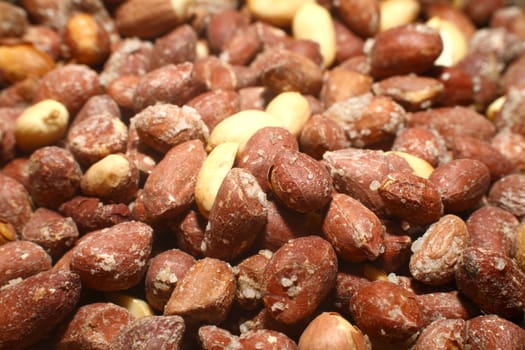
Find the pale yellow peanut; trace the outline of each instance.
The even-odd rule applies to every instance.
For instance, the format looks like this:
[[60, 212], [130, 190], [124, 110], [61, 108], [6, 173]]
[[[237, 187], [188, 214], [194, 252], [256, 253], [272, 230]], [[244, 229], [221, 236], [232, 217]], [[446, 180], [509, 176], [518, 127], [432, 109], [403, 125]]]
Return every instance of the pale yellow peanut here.
[[203, 216], [208, 217], [210, 211], [215, 200], [218, 190], [227, 174], [233, 166], [236, 156], [238, 148], [238, 144], [233, 142], [225, 142], [215, 147], [210, 153], [203, 163], [198, 174], [195, 187], [195, 201], [199, 210]]
[[443, 44], [443, 50], [440, 56], [436, 60], [434, 64], [444, 66], [453, 66], [466, 56], [468, 52], [468, 42], [466, 37], [456, 25], [449, 21], [438, 17], [433, 17], [426, 22], [426, 25], [439, 31]]
[[265, 127], [284, 127], [284, 124], [281, 119], [263, 111], [257, 110], [244, 110], [228, 117], [216, 125], [209, 137], [206, 149], [209, 152], [218, 145], [225, 142], [233, 142], [239, 144], [238, 154], [240, 154], [244, 148], [249, 138], [257, 131]]
[[284, 127], [290, 131], [293, 135], [298, 136], [311, 115], [310, 107], [307, 99], [298, 92], [283, 92], [270, 101], [266, 108], [266, 112], [278, 118], [282, 121]]
[[45, 146], [52, 145], [62, 138], [66, 131], [69, 119], [69, 114], [65, 106], [60, 102], [53, 100], [44, 100], [24, 110], [24, 111], [16, 121], [15, 126], [15, 134], [17, 146], [23, 150], [29, 152]]
[[288, 26], [292, 21], [295, 14], [303, 4], [314, 2], [314, 0], [285, 0], [287, 1], [279, 0], [247, 0], [246, 3], [249, 10], [254, 16], [271, 24], [278, 26]]
[[153, 310], [146, 301], [132, 296], [121, 293], [112, 292], [110, 293], [106, 293], [105, 296], [108, 301], [125, 308], [136, 318], [140, 318], [142, 317], [155, 315]]
[[386, 272], [385, 271], [374, 266], [370, 264], [365, 264], [363, 268], [363, 272], [365, 277], [369, 280], [372, 281], [381, 280], [388, 281], [388, 277]]
[[312, 3], [304, 3], [295, 14], [292, 23], [292, 30], [294, 38], [299, 39], [305, 39], [310, 40], [319, 44], [320, 52], [323, 59], [324, 66], [327, 67], [331, 66], [336, 56], [336, 37], [333, 20], [328, 10], [313, 1]]
[[494, 121], [494, 120], [501, 109], [506, 100], [506, 96], [500, 96], [500, 97], [496, 99], [487, 107], [486, 112], [486, 116], [489, 120]]
[[409, 165], [413, 170], [413, 174], [423, 178], [428, 179], [433, 171], [434, 171], [434, 167], [424, 159], [408, 153], [400, 151], [390, 151], [385, 153], [390, 153], [395, 154], [405, 159]]
[[414, 22], [418, 18], [421, 8], [420, 3], [416, 0], [386, 0], [380, 2], [380, 31], [382, 31], [396, 27], [401, 25], [405, 25]]

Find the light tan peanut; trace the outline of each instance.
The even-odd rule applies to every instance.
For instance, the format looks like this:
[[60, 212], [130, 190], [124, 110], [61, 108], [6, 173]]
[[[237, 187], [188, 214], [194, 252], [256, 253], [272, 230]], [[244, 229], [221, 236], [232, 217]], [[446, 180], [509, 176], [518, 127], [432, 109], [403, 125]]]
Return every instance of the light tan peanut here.
[[150, 305], [145, 301], [136, 297], [126, 294], [114, 292], [109, 292], [105, 294], [105, 298], [110, 302], [125, 308], [133, 317], [138, 318], [154, 315], [154, 312]]
[[218, 145], [213, 149], [203, 163], [198, 173], [195, 188], [195, 201], [202, 215], [208, 217], [218, 191], [224, 179], [229, 171], [233, 166], [239, 145], [234, 142], [226, 142]]
[[386, 0], [380, 2], [380, 19], [379, 30], [382, 31], [396, 27], [396, 26], [408, 24], [414, 22], [417, 18], [421, 9], [420, 3], [416, 0]]
[[295, 14], [304, 3], [314, 2], [311, 0], [290, 0], [286, 1], [276, 0], [248, 0], [246, 2], [248, 8], [253, 15], [258, 18], [265, 21], [278, 26], [285, 26], [290, 24]]
[[306, 123], [310, 117], [311, 113], [310, 107], [307, 99], [298, 92], [283, 92], [270, 101], [266, 108], [266, 112], [278, 118], [282, 121], [284, 127], [290, 131], [293, 135], [298, 136]]
[[225, 142], [235, 142], [239, 144], [238, 153], [242, 152], [249, 138], [257, 131], [265, 127], [275, 126], [282, 127], [283, 123], [280, 119], [266, 112], [258, 110], [244, 110], [228, 117], [215, 126], [208, 140], [206, 150], [210, 151], [218, 145]]
[[428, 179], [435, 168], [429, 163], [425, 160], [421, 158], [406, 152], [398, 151], [390, 151], [385, 154], [394, 154], [399, 156], [405, 159], [410, 167], [413, 169], [413, 174], [423, 178]]
[[29, 152], [41, 147], [54, 144], [65, 134], [69, 119], [69, 114], [65, 106], [60, 102], [53, 100], [44, 100], [26, 109], [15, 122], [15, 134], [17, 146], [23, 150]]
[[487, 108], [485, 112], [486, 117], [490, 120], [493, 121], [496, 119], [506, 100], [506, 96], [500, 96], [500, 97], [494, 100]]
[[319, 44], [321, 56], [325, 67], [329, 67], [334, 62], [336, 54], [336, 36], [333, 21], [329, 11], [322, 6], [314, 2], [309, 2], [302, 5], [294, 15], [292, 23], [292, 28], [293, 36], [297, 39], [308, 39]]
[[440, 56], [436, 59], [435, 64], [445, 66], [452, 66], [459, 62], [463, 58], [467, 55], [469, 48], [468, 42], [465, 36], [455, 24], [447, 20], [438, 17], [434, 17], [426, 22], [426, 25], [439, 31], [439, 33], [443, 42], [443, 50]]

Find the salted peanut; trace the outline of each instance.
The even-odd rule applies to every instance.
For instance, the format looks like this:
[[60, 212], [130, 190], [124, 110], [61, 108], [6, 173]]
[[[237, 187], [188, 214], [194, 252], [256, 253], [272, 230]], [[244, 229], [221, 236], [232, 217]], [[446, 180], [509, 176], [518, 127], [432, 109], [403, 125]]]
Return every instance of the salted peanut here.
[[469, 45], [466, 37], [454, 23], [439, 17], [431, 17], [426, 23], [426, 25], [439, 31], [439, 33], [443, 42], [443, 50], [440, 55], [435, 61], [435, 64], [445, 66], [453, 66], [466, 56], [469, 50]]
[[272, 2], [257, 0], [249, 0], [247, 3], [247, 7], [254, 16], [271, 24], [278, 26], [286, 26], [292, 23], [294, 16], [301, 6], [306, 3], [311, 2], [311, 0], [293, 0], [284, 2], [280, 1], [270, 1]]
[[262, 286], [264, 306], [274, 319], [285, 324], [290, 325], [305, 319], [314, 313], [315, 309], [323, 302], [335, 284], [338, 264], [336, 254], [330, 243], [318, 236], [306, 236], [289, 241], [275, 252], [265, 268]]
[[44, 146], [52, 145], [62, 138], [66, 132], [69, 120], [69, 114], [65, 106], [60, 102], [53, 100], [44, 100], [24, 110], [24, 111], [16, 121], [15, 126], [15, 134], [17, 146], [26, 152], [30, 152]]
[[0, 46], [0, 71], [3, 75], [0, 79], [1, 83], [12, 83], [25, 80], [26, 78], [33, 77], [39, 77], [43, 76], [54, 68], [55, 65], [53, 59], [46, 53], [39, 50], [31, 45], [23, 44], [18, 45], [4, 45]]
[[444, 89], [444, 85], [437, 79], [409, 74], [390, 77], [375, 83], [372, 87], [373, 92], [377, 95], [386, 95], [391, 97], [405, 108], [409, 110], [414, 110], [425, 109], [435, 104], [439, 99]]
[[264, 127], [253, 134], [247, 142], [245, 148], [237, 157], [237, 166], [248, 170], [255, 176], [261, 188], [267, 193], [270, 189], [270, 185], [268, 178], [272, 165], [273, 167], [275, 156], [284, 149], [298, 150], [298, 145], [295, 136], [289, 131], [282, 127]]
[[267, 264], [273, 253], [267, 250], [263, 250], [258, 253], [247, 258], [242, 261], [233, 268], [237, 281], [237, 287], [235, 300], [243, 310], [255, 310], [262, 305], [262, 289], [261, 289], [264, 271]]
[[367, 350], [371, 349], [371, 345], [367, 337], [364, 336], [362, 332], [339, 314], [335, 312], [323, 312], [308, 324], [307, 328], [302, 333], [298, 343], [298, 350], [303, 350], [336, 349], [344, 349]]
[[442, 2], [443, 3], [437, 2], [428, 5], [425, 9], [426, 18], [430, 18], [437, 17], [448, 21], [456, 25], [459, 30], [464, 34], [466, 39], [469, 40], [473, 36], [476, 31], [476, 26], [465, 12], [463, 12], [459, 6], [457, 6], [459, 2], [464, 0], [456, 0], [454, 4]]
[[380, 23], [380, 9], [379, 0], [343, 0], [334, 4], [335, 6], [336, 12], [341, 19], [348, 27], [351, 31], [362, 37], [373, 37], [378, 32]]
[[359, 96], [369, 92], [372, 86], [373, 80], [371, 76], [339, 66], [326, 72], [322, 89], [320, 93], [320, 99], [327, 108], [338, 102], [346, 100], [349, 98]]
[[302, 213], [311, 212], [320, 209], [326, 205], [330, 200], [333, 188], [331, 178], [329, 172], [323, 164], [302, 152], [290, 149], [284, 149], [279, 153], [277, 153], [274, 159], [274, 163], [268, 175], [268, 179], [272, 190], [279, 200], [292, 210]]
[[488, 200], [491, 204], [506, 210], [519, 218], [523, 217], [525, 214], [525, 203], [523, 202], [525, 187], [524, 188], [525, 180], [525, 175], [520, 173], [518, 174], [510, 174], [500, 179], [493, 184], [488, 195]]
[[154, 315], [154, 312], [149, 304], [145, 301], [139, 298], [129, 295], [121, 293], [113, 292], [107, 292], [104, 296], [108, 301], [112, 303], [127, 309], [130, 314], [135, 318], [140, 318]]
[[[448, 152], [444, 139], [435, 131], [429, 128], [423, 127], [410, 127], [402, 130], [397, 134], [393, 144], [391, 150], [400, 156], [404, 157], [409, 163], [413, 163], [412, 166], [417, 174], [423, 177], [428, 178], [434, 167], [446, 163], [452, 159]], [[418, 158], [428, 163], [428, 165], [424, 163], [419, 162]], [[418, 159], [409, 156], [410, 155], [417, 157]]]
[[204, 161], [198, 173], [195, 185], [195, 201], [202, 215], [203, 215], [207, 218], [212, 207], [219, 188], [227, 174], [233, 166], [237, 154], [238, 144], [234, 142], [226, 142], [218, 145], [211, 151]]
[[[231, 63], [224, 59], [212, 55], [195, 61], [194, 64], [194, 70], [196, 79], [203, 82], [208, 90], [234, 90], [240, 87], [238, 73], [235, 69], [233, 64], [238, 64], [232, 60]], [[250, 61], [256, 53], [252, 55], [245, 59]], [[236, 67], [244, 67], [241, 63]], [[224, 52], [222, 53], [225, 55], [228, 53]]]
[[80, 64], [85, 64], [90, 66], [94, 66], [103, 62], [110, 55], [110, 37], [103, 25], [95, 16], [87, 13], [76, 13], [70, 17], [63, 31], [63, 41], [65, 45], [65, 56]]
[[216, 324], [224, 321], [230, 310], [234, 299], [236, 287], [236, 282], [234, 274], [230, 265], [223, 261], [211, 258], [205, 258], [196, 262], [188, 271], [182, 279], [177, 285], [164, 309], [164, 315], [177, 315], [183, 317], [186, 323], [193, 324], [207, 323], [210, 324]]
[[420, 3], [415, 0], [385, 0], [380, 2], [380, 18], [379, 31], [384, 31], [401, 25], [405, 25], [414, 22], [417, 18], [421, 9]]
[[519, 348], [520, 344], [525, 344], [525, 332], [522, 327], [502, 317], [495, 315], [484, 315], [473, 318], [467, 322], [467, 339], [465, 347], [469, 346], [472, 349], [510, 349]]
[[[398, 232], [391, 229], [387, 223], [383, 241], [384, 251], [374, 262], [375, 266], [379, 267], [380, 271], [388, 278], [388, 273], [395, 273], [406, 267], [410, 259], [411, 253], [412, 238], [406, 234], [399, 234]], [[367, 268], [368, 264], [364, 267]]]
[[263, 44], [256, 24], [251, 24], [241, 30], [237, 30], [223, 45], [222, 51], [219, 56], [220, 60], [232, 65], [244, 66], [252, 62], [255, 56], [263, 50]]
[[197, 53], [196, 47], [197, 43], [197, 35], [194, 28], [187, 24], [183, 24], [174, 29], [167, 34], [156, 39], [151, 59], [152, 60], [151, 69], [155, 69], [167, 64], [175, 64], [182, 63], [186, 61], [194, 61]]
[[420, 177], [424, 179], [428, 179], [434, 170], [434, 167], [428, 162], [424, 159], [410, 153], [401, 151], [389, 151], [384, 154], [393, 154], [400, 157], [404, 159], [412, 169], [413, 174]]
[[206, 33], [207, 43], [211, 51], [215, 53], [221, 52], [223, 46], [237, 30], [245, 27], [250, 23], [247, 14], [231, 9], [229, 9], [215, 13], [210, 16], [209, 22], [206, 28]]
[[392, 172], [387, 175], [378, 189], [378, 192], [382, 198], [389, 213], [405, 221], [418, 225], [426, 225], [437, 221], [443, 213], [443, 206], [440, 195], [433, 183], [416, 175], [399, 172]]
[[289, 130], [293, 135], [298, 136], [311, 114], [309, 103], [306, 98], [299, 93], [295, 92], [282, 92], [271, 100], [266, 107], [265, 111], [270, 114], [280, 119], [283, 123], [283, 127]]
[[426, 284], [435, 285], [443, 285], [451, 282], [454, 278], [454, 272], [455, 266], [461, 255], [463, 250], [468, 246], [470, 237], [465, 222], [460, 218], [454, 215], [446, 215], [429, 227], [423, 236], [422, 236], [412, 243], [412, 250], [413, 254], [410, 259], [410, 272], [414, 278]]
[[423, 316], [422, 311], [413, 293], [389, 281], [374, 281], [358, 288], [350, 301], [350, 313], [357, 326], [366, 334], [379, 340], [394, 343], [403, 341], [409, 338], [423, 327]]
[[0, 291], [0, 300], [3, 311], [0, 315], [0, 327], [2, 331], [0, 335], [0, 348], [7, 349], [23, 349], [35, 344], [49, 336], [55, 327], [67, 318], [69, 314], [73, 312], [80, 298], [81, 290], [81, 282], [77, 274], [68, 271], [58, 270], [49, 270], [37, 274], [15, 284], [4, 287]]
[[70, 264], [71, 270], [79, 274], [81, 278], [83, 286], [101, 291], [117, 291], [127, 289], [139, 283], [146, 271], [146, 263], [152, 250], [152, 228], [144, 223], [135, 221], [121, 223], [102, 230], [94, 231], [82, 237], [81, 241], [75, 246]]
[[358, 262], [376, 259], [383, 251], [383, 237], [385, 229], [378, 218], [373, 212], [358, 201], [347, 195], [343, 194], [334, 194], [327, 213], [324, 220], [322, 228], [323, 233], [332, 244], [339, 257], [347, 261], [354, 262]]
[[27, 278], [40, 272], [48, 270], [51, 268], [51, 258], [42, 247], [33, 242], [17, 240], [4, 244], [0, 246], [0, 287], [8, 284], [11, 280]]
[[116, 334], [112, 337], [109, 349], [115, 350], [123, 350], [160, 349], [179, 349], [182, 347], [183, 337], [186, 329], [184, 321], [180, 316], [150, 316], [136, 319], [129, 323]]
[[467, 338], [466, 329], [466, 321], [461, 319], [439, 319], [430, 324], [422, 330], [411, 350], [415, 350], [436, 349], [434, 350], [463, 349]]
[[493, 147], [508, 159], [510, 160], [513, 165], [517, 170], [521, 170], [525, 169], [525, 152], [522, 151], [525, 149], [525, 136], [511, 131], [507, 129], [508, 130], [503, 129], [495, 135], [491, 141], [491, 146]]
[[525, 224], [522, 224], [517, 227], [516, 231], [515, 248], [513, 253], [516, 261], [518, 265], [521, 269], [523, 271], [525, 271]]
[[245, 169], [235, 168], [228, 171], [217, 192], [216, 198], [210, 211], [209, 218], [200, 247], [201, 252], [206, 256], [230, 261], [235, 259], [250, 249], [266, 222], [267, 208], [267, 200], [266, 195], [259, 186], [255, 177]]
[[195, 263], [195, 259], [190, 255], [178, 249], [170, 249], [159, 254], [152, 258], [149, 262], [148, 270], [145, 277], [145, 288], [146, 298], [149, 304], [156, 310], [163, 310], [163, 309], [176, 285], [183, 277], [189, 269]]
[[84, 120], [92, 116], [102, 114], [109, 114], [117, 118], [121, 119], [121, 112], [119, 106], [112, 96], [108, 94], [102, 94], [90, 97], [74, 117], [70, 125], [70, 128], [75, 124]]
[[268, 329], [261, 329], [259, 330], [251, 330], [241, 334], [239, 338], [239, 343], [243, 349], [256, 349], [260, 346], [262, 349], [275, 350], [297, 350], [297, 346], [295, 342], [289, 337], [285, 334], [274, 330]]
[[326, 151], [333, 151], [345, 148], [349, 146], [349, 144], [344, 131], [340, 125], [336, 121], [329, 117], [322, 114], [314, 114], [306, 123], [301, 131], [299, 139], [300, 149], [305, 153], [316, 159], [321, 159], [323, 155]]
[[25, 225], [21, 233], [21, 238], [38, 244], [45, 249], [48, 254], [55, 260], [59, 258], [63, 253], [74, 245], [79, 235], [77, 227], [74, 221], [69, 217], [65, 217], [54, 211], [42, 207], [37, 208], [29, 220]]
[[27, 165], [28, 169], [28, 190], [35, 204], [51, 208], [55, 208], [64, 202], [76, 195], [80, 187], [80, 182], [82, 174], [81, 168], [74, 158], [72, 153], [66, 149], [55, 146], [47, 146], [37, 150], [31, 154]]
[[424, 324], [427, 325], [439, 319], [459, 319], [468, 320], [480, 314], [481, 312], [479, 308], [469, 299], [463, 294], [457, 290], [441, 291], [436, 291], [426, 292], [416, 294], [416, 299], [420, 305], [423, 312]]
[[0, 37], [17, 37], [22, 35], [25, 31], [29, 25], [27, 17], [27, 13], [20, 7], [14, 5], [8, 2], [5, 2], [0, 5], [1, 15], [1, 20], [4, 25], [0, 32]]
[[513, 259], [502, 253], [477, 247], [469, 247], [464, 250], [456, 265], [455, 272], [455, 278], [456, 284], [459, 290], [476, 304], [482, 311], [488, 314], [496, 314], [502, 317], [510, 319], [521, 317], [523, 314], [523, 306], [525, 302], [525, 291], [523, 288], [525, 281], [525, 274]]
[[227, 117], [215, 126], [209, 137], [206, 150], [210, 151], [215, 147], [221, 143], [228, 142], [233, 142], [239, 145], [238, 151], [239, 155], [243, 151], [248, 140], [259, 130], [266, 127], [283, 127], [283, 122], [280, 118], [276, 117], [269, 113], [257, 110], [244, 110]]
[[466, 222], [470, 237], [470, 246], [485, 248], [500, 252], [510, 257], [514, 256], [515, 246], [518, 250], [519, 231], [518, 229], [519, 221], [515, 216], [506, 210], [493, 206], [484, 206], [473, 212], [468, 218]]
[[238, 336], [232, 334], [227, 330], [218, 327], [214, 325], [206, 325], [199, 327], [198, 332], [199, 344], [203, 350], [213, 350], [217, 348], [221, 348], [226, 349], [230, 348], [233, 349], [239, 349], [240, 347]]
[[[142, 38], [148, 38], [157, 36], [166, 32], [177, 25], [185, 21], [190, 15], [190, 6], [192, 2], [188, 0], [175, 1], [165, 0], [157, 0], [154, 2], [150, 2], [143, 0], [133, 0], [125, 3], [118, 7], [115, 13], [115, 24], [120, 34], [130, 37], [136, 36]], [[149, 10], [145, 11], [146, 6]]]
[[229, 116], [233, 115], [241, 110], [239, 93], [233, 90], [227, 90], [218, 89], [200, 94], [188, 102], [187, 105], [197, 110], [200, 115], [202, 120], [206, 125], [211, 133], [217, 124]]
[[59, 211], [63, 216], [72, 218], [81, 234], [97, 230], [114, 225], [118, 223], [130, 220], [131, 216], [130, 210], [126, 204], [120, 203], [111, 203], [107, 204], [102, 202], [98, 198], [81, 196], [76, 196], [65, 202], [59, 207]]
[[295, 39], [307, 39], [319, 44], [321, 54], [323, 58], [324, 67], [330, 67], [335, 60], [336, 50], [336, 42], [335, 31], [331, 15], [324, 7], [314, 2], [307, 2], [298, 9], [293, 18], [292, 25], [292, 32]]
[[139, 176], [138, 170], [124, 154], [111, 154], [91, 165], [82, 176], [80, 183], [80, 188], [82, 193], [87, 196], [95, 196], [107, 201], [111, 201], [119, 203], [129, 203], [135, 195], [138, 189]]
[[57, 349], [65, 350], [70, 349], [98, 349], [108, 348], [113, 337], [135, 319], [125, 308], [108, 302], [97, 302], [82, 306], [75, 312], [71, 320], [66, 324], [63, 332], [57, 342]]
[[15, 230], [18, 234], [22, 231], [23, 227], [30, 218], [33, 212], [33, 202], [28, 192], [23, 185], [14, 179], [1, 173], [0, 174], [0, 221], [12, 225]]

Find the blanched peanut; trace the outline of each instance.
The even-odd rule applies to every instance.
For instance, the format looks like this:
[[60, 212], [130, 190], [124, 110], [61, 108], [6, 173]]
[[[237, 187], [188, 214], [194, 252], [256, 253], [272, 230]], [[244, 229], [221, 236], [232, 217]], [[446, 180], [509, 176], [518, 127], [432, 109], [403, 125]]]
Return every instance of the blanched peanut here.
[[382, 31], [414, 22], [417, 18], [421, 9], [418, 0], [386, 0], [380, 2], [380, 31]]
[[138, 189], [138, 171], [126, 156], [121, 154], [111, 154], [90, 166], [81, 179], [81, 191], [86, 195], [99, 197], [103, 199], [126, 203], [132, 199]]
[[334, 24], [330, 13], [323, 7], [316, 3], [305, 3], [298, 10], [293, 18], [292, 26], [293, 36], [297, 39], [308, 39], [319, 44], [321, 54], [323, 58], [324, 67], [329, 67], [334, 61], [336, 53], [336, 38]]
[[16, 121], [15, 126], [15, 133], [17, 146], [23, 150], [29, 152], [41, 147], [51, 145], [58, 141], [63, 136], [66, 131], [69, 119], [69, 114], [65, 106], [60, 102], [53, 100], [44, 100], [26, 109]]
[[283, 92], [270, 101], [266, 108], [266, 112], [278, 118], [283, 122], [283, 126], [296, 136], [298, 136], [311, 115], [310, 107], [307, 99], [299, 93], [295, 92]]
[[269, 113], [258, 110], [244, 110], [228, 117], [216, 125], [209, 137], [206, 149], [208, 152], [218, 145], [225, 142], [234, 142], [239, 144], [238, 153], [239, 155], [244, 148], [247, 141], [255, 132], [265, 127], [273, 126], [282, 127], [284, 123], [278, 118]]
[[464, 34], [460, 31], [456, 25], [449, 21], [437, 17], [433, 17], [426, 22], [426, 25], [439, 31], [443, 44], [443, 50], [440, 56], [435, 61], [435, 65], [449, 66], [453, 66], [466, 56], [469, 49], [467, 40]]
[[128, 310], [128, 312], [136, 318], [139, 318], [154, 315], [154, 312], [147, 302], [141, 299], [128, 295], [116, 292], [109, 292], [104, 295], [108, 301], [111, 302]]
[[419, 157], [413, 155], [409, 153], [398, 151], [390, 151], [386, 153], [390, 153], [395, 154], [405, 159], [413, 170], [413, 173], [418, 176], [423, 178], [428, 179], [434, 169], [432, 165], [423, 159]]
[[311, 3], [315, 1], [311, 0], [285, 0], [287, 1], [279, 0], [246, 0], [247, 6], [251, 13], [256, 17], [271, 24], [279, 26], [286, 26], [290, 24], [294, 16], [301, 6], [306, 3]]
[[212, 150], [203, 163], [198, 174], [195, 187], [195, 201], [202, 215], [208, 217], [218, 191], [224, 179], [229, 171], [233, 166], [239, 145], [234, 142], [226, 142], [220, 144]]
[[500, 97], [493, 101], [487, 108], [485, 113], [487, 118], [492, 121], [494, 121], [502, 107], [506, 100], [506, 96], [500, 96]]

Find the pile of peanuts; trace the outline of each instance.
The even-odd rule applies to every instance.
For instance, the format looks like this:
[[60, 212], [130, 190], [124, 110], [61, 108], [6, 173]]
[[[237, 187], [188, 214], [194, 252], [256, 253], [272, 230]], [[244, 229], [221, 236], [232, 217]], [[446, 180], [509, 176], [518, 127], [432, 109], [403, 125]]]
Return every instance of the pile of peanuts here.
[[77, 350], [182, 349], [226, 350], [271, 349], [327, 350], [404, 349], [525, 349], [525, 10], [515, 2], [499, 0], [16, 0], [0, 2], [0, 349], [73, 349]]

